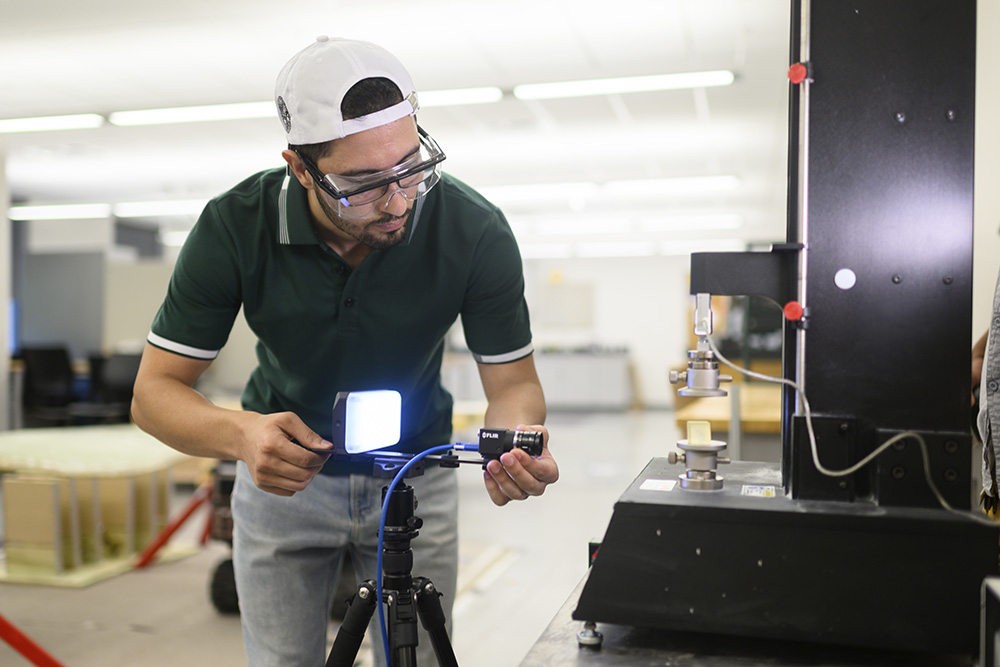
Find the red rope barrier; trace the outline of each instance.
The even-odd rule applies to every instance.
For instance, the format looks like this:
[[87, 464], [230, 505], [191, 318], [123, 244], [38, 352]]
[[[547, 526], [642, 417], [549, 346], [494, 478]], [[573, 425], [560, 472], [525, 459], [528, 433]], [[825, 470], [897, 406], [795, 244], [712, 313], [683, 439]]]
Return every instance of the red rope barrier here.
[[143, 568], [150, 564], [158, 551], [170, 538], [176, 531], [194, 512], [204, 502], [209, 499], [211, 492], [211, 484], [206, 483], [199, 487], [179, 513], [157, 534], [137, 556], [134, 562], [134, 568]]
[[64, 667], [62, 663], [57, 660], [0, 614], [0, 639], [2, 639], [33, 664], [39, 667]]

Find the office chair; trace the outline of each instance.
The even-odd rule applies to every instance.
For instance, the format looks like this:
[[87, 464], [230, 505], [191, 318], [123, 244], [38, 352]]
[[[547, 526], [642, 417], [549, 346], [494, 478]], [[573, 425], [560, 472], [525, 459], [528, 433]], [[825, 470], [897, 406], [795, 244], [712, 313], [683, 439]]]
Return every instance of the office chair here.
[[68, 352], [65, 346], [57, 345], [42, 347], [22, 347], [18, 356], [24, 361], [25, 370], [23, 402], [25, 426], [40, 426], [67, 425], [73, 422], [70, 406], [78, 400], [74, 390], [74, 376]]
[[91, 375], [92, 387], [91, 402], [102, 407], [104, 413], [102, 419], [106, 422], [128, 422], [130, 418], [130, 409], [134, 386], [142, 354], [115, 353], [103, 358], [91, 360]]
[[80, 396], [74, 387], [74, 375], [66, 346], [22, 348], [19, 356], [23, 359], [25, 367], [24, 398], [24, 425], [28, 427], [123, 423], [130, 422], [130, 403], [140, 355], [115, 354], [105, 358], [92, 359], [91, 391], [88, 396]]

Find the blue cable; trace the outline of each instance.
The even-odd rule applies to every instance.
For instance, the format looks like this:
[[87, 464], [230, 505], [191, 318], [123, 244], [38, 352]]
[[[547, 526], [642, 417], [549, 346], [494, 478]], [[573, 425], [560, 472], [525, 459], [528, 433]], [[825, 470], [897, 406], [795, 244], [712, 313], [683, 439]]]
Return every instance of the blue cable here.
[[377, 549], [376, 596], [378, 615], [383, 642], [387, 665], [392, 666], [392, 658], [389, 648], [389, 643], [382, 600], [383, 539], [389, 499], [397, 484], [414, 465], [424, 457], [433, 453], [444, 452], [456, 448], [454, 445], [440, 445], [428, 449], [416, 455], [400, 468], [388, 486], [383, 503], [380, 519]]

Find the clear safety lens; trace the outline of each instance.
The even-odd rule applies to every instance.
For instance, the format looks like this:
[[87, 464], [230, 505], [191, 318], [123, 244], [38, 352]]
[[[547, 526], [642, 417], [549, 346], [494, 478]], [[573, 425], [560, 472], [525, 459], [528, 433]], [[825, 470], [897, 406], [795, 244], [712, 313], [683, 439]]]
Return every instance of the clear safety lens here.
[[342, 206], [353, 207], [370, 204], [385, 196], [392, 184], [396, 183], [403, 197], [411, 201], [427, 193], [440, 180], [440, 170], [439, 163], [445, 159], [444, 154], [433, 139], [418, 127], [420, 135], [420, 146], [418, 151], [407, 160], [389, 169], [362, 177], [351, 177], [334, 174], [325, 174], [323, 180], [337, 198]]
[[440, 172], [437, 165], [432, 165], [401, 177], [396, 180], [367, 189], [361, 191], [355, 194], [346, 195], [339, 198], [342, 205], [353, 206], [361, 206], [372, 203], [385, 196], [393, 182], [397, 184], [403, 197], [411, 201], [422, 196], [434, 186], [440, 178]]

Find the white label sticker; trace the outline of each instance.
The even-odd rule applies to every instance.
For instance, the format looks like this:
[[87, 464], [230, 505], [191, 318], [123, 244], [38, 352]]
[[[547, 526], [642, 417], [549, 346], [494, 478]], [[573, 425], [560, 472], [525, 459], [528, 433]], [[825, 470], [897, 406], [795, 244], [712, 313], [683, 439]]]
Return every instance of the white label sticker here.
[[774, 486], [744, 485], [742, 488], [742, 495], [749, 496], [772, 498], [776, 495]]
[[671, 491], [677, 483], [676, 480], [654, 479], [646, 479], [640, 486], [640, 490], [661, 491]]

